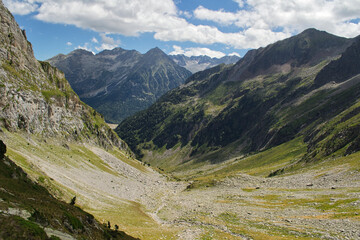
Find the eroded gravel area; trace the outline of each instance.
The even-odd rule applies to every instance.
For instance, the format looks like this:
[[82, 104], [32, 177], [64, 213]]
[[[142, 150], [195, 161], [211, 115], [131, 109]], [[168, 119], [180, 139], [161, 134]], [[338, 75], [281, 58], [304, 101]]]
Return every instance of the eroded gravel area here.
[[349, 172], [344, 169], [339, 169], [323, 174], [319, 171], [309, 172], [290, 176], [269, 178], [256, 177], [243, 174], [219, 182], [213, 187], [185, 191], [167, 200], [163, 208], [159, 212], [161, 217], [173, 224], [189, 228], [179, 235], [180, 239], [196, 239], [208, 228], [219, 230], [225, 233], [229, 233], [233, 239], [251, 239], [260, 234], [266, 234], [279, 237], [297, 238], [304, 237], [312, 239], [360, 239], [360, 197], [359, 193], [360, 187], [360, 173], [355, 171]]

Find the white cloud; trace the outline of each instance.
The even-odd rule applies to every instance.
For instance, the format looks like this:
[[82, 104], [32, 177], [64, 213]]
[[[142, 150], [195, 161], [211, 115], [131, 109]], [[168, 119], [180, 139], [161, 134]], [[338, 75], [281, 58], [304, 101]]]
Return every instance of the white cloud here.
[[239, 53], [235, 52], [228, 54], [228, 56], [236, 56], [241, 57]]
[[222, 53], [224, 52], [216, 51], [212, 50], [208, 48], [187, 48], [183, 49], [179, 46], [175, 45], [173, 47], [174, 51], [170, 52], [169, 55], [175, 55], [182, 54], [188, 57], [195, 56], [201, 56], [205, 55], [214, 58], [220, 58], [225, 56], [226, 54]]
[[[98, 51], [106, 50], [110, 50], [113, 49], [117, 47], [121, 44], [121, 42], [120, 40], [116, 40], [108, 36], [104, 33], [100, 33], [101, 41], [102, 42], [100, 47], [96, 47], [94, 48]], [[99, 43], [94, 41], [94, 37], [92, 40], [95, 43]]]
[[90, 44], [88, 43], [84, 43], [84, 45], [80, 46], [82, 45], [80, 45], [74, 49], [81, 49], [91, 52], [95, 55], [94, 51], [92, 49]]
[[[103, 32], [131, 36], [135, 36], [145, 32], [154, 32], [155, 39], [163, 41], [187, 41], [204, 44], [223, 43], [238, 48], [256, 48], [287, 37], [290, 34], [274, 33], [269, 30], [256, 31], [260, 34], [266, 34], [266, 36], [256, 36], [256, 40], [251, 33], [255, 31], [251, 29], [235, 33], [225, 33], [220, 31], [217, 27], [205, 25], [195, 25], [190, 23], [180, 16], [190, 17], [191, 13], [179, 11], [172, 0], [146, 0], [148, 1], [137, 0], [35, 0], [39, 5], [35, 17], [40, 20], [53, 23], [71, 24], [82, 28], [91, 29], [98, 32]], [[103, 38], [102, 46], [97, 49], [107, 49], [115, 47], [120, 43], [106, 42]], [[222, 10], [217, 19], [219, 19], [228, 14]], [[224, 23], [235, 21], [231, 15]], [[203, 7], [202, 11], [207, 11]], [[246, 41], [251, 39], [251, 43]]]
[[91, 41], [94, 43], [98, 43], [98, 41], [94, 36]]
[[4, 4], [13, 14], [26, 15], [33, 12], [37, 10], [38, 6], [35, 2], [35, 1], [30, 0], [26, 1], [10, 0], [4, 0], [3, 2]]
[[178, 26], [183, 20], [177, 16], [177, 10], [176, 6], [172, 0], [149, 0], [145, 1], [139, 0], [53, 0], [36, 0], [41, 3], [36, 16], [37, 19], [48, 22], [55, 23], [71, 24], [81, 28], [91, 29], [98, 32], [118, 33], [128, 36], [135, 36], [145, 32], [154, 32], [173, 27]]
[[246, 0], [233, 0], [233, 1], [238, 3], [239, 7], [241, 8], [245, 6], [245, 2], [244, 1]]
[[192, 15], [190, 12], [186, 11], [179, 11], [179, 14], [184, 16], [184, 17], [189, 19], [193, 16]]
[[[360, 32], [360, 24], [351, 23], [350, 21], [360, 17], [360, 0], [319, 0], [315, 1], [311, 0], [290, 0], [286, 1], [276, 0], [247, 0], [246, 3], [249, 6], [235, 12], [227, 12], [221, 9], [217, 11], [207, 9], [201, 6], [194, 10], [194, 15], [197, 19], [212, 21], [224, 25], [233, 25], [243, 29], [249, 29], [249, 28], [261, 30], [282, 29], [286, 32], [300, 32], [307, 28], [315, 28], [339, 35], [349, 37], [356, 37]], [[233, 0], [239, 3], [239, 9], [244, 6], [245, 1], [241, 0]]]
[[170, 52], [169, 55], [179, 55], [183, 54], [184, 56], [185, 52], [182, 48], [182, 47], [175, 45], [173, 45], [173, 47], [174, 51]]
[[71, 46], [74, 45], [70, 42], [67, 42], [66, 44], [67, 46]]
[[[119, 34], [127, 36], [136, 36], [148, 32], [154, 33], [154, 38], [163, 41], [193, 42], [203, 44], [221, 43], [238, 49], [257, 48], [283, 39], [308, 28], [312, 27], [342, 36], [353, 37], [360, 33], [360, 23], [351, 21], [360, 17], [360, 0], [290, 0], [286, 1], [280, 0], [232, 0], [238, 4], [239, 8], [233, 12], [226, 11], [222, 9], [216, 10], [211, 10], [201, 6], [197, 7], [193, 12], [180, 11], [173, 0], [42, 0], [4, 0], [5, 5], [9, 7], [13, 13], [22, 14], [34, 13], [35, 18], [47, 22], [74, 25], [81, 28], [94, 30], [100, 33], [107, 33], [99, 40], [93, 38], [92, 43], [97, 44], [102, 41], [98, 49], [108, 49], [118, 46], [121, 42], [113, 42], [106, 38], [110, 34]], [[189, 22], [195, 18], [214, 22], [201, 25], [196, 25]], [[231, 26], [231, 29], [238, 29], [231, 32], [224, 32], [220, 30], [225, 26]]]
[[216, 22], [222, 24], [229, 25], [233, 23], [239, 18], [238, 14], [229, 12], [226, 12], [222, 9], [221, 9], [217, 11], [207, 9], [202, 6], [200, 6], [194, 10], [194, 16], [199, 19], [204, 20], [208, 20]]
[[270, 30], [250, 28], [244, 31], [235, 33], [224, 33], [213, 27], [201, 25], [197, 26], [193, 25], [189, 25], [184, 29], [173, 29], [156, 33], [154, 36], [156, 39], [164, 41], [187, 41], [205, 44], [223, 43], [234, 47], [240, 49], [256, 48], [267, 45], [274, 42], [285, 38], [291, 36], [291, 33], [275, 32]]

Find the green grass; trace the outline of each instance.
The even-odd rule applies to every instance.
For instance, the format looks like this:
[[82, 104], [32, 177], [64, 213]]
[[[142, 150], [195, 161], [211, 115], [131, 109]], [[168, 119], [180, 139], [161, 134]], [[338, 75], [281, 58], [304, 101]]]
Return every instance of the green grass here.
[[74, 230], [80, 230], [84, 229], [84, 226], [82, 222], [76, 217], [70, 213], [69, 212], [65, 212], [64, 214], [66, 218], [67, 219]]
[[172, 228], [163, 227], [158, 225], [146, 212], [140, 204], [132, 201], [125, 201], [121, 202], [117, 201], [118, 202], [107, 202], [103, 203], [110, 204], [108, 208], [104, 207], [102, 210], [96, 209], [86, 208], [86, 210], [90, 212], [96, 216], [101, 222], [105, 223], [110, 222], [112, 226], [117, 225], [126, 232], [130, 233], [135, 237], [142, 239], [152, 240], [165, 239], [171, 239], [180, 231], [176, 227]]
[[19, 239], [28, 239], [47, 240], [49, 239], [44, 230], [37, 224], [33, 222], [29, 221], [17, 216], [10, 216], [0, 215], [0, 239], [8, 240]]
[[19, 79], [23, 78], [22, 77], [21, 75], [14, 67], [7, 63], [3, 63], [2, 66], [4, 69], [5, 70], [13, 76], [17, 77]]
[[214, 171], [209, 174], [204, 173], [202, 176], [194, 176], [193, 180], [196, 181], [193, 187], [197, 187], [209, 185], [214, 185], [214, 181], [218, 180], [235, 175], [239, 173], [244, 173], [256, 176], [261, 176], [266, 177], [272, 172], [278, 169], [286, 166], [295, 162], [300, 159], [305, 154], [306, 150], [306, 145], [301, 138], [297, 138], [293, 140], [276, 147], [267, 150], [262, 152], [245, 157], [241, 157], [237, 158], [233, 162], [228, 164], [224, 167], [216, 171]]
[[227, 226], [227, 227], [231, 232], [239, 234], [250, 237], [255, 240], [280, 239], [288, 240], [293, 239], [321, 239], [321, 235], [316, 233], [312, 233], [299, 230], [290, 226], [288, 227], [279, 226], [275, 224], [264, 221], [249, 220], [245, 220], [233, 213], [224, 212], [217, 216], [216, 220]]
[[54, 90], [42, 90], [41, 92], [47, 102], [50, 102], [52, 98], [58, 98], [67, 97], [68, 95], [64, 92], [60, 90], [56, 89], [52, 89]]

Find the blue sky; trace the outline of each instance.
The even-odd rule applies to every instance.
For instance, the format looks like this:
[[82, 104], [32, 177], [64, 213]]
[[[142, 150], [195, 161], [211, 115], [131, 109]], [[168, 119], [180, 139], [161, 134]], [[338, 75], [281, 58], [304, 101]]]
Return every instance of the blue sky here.
[[360, 0], [202, 0], [3, 0], [4, 4], [10, 9], [21, 28], [26, 30], [28, 39], [33, 45], [35, 56], [42, 61], [61, 53], [66, 54], [78, 48], [82, 48], [97, 53], [105, 49], [111, 49], [115, 47], [121, 47], [125, 49], [134, 49], [144, 53], [157, 46], [168, 54], [203, 55], [218, 57], [234, 54], [242, 56], [250, 49], [264, 46], [291, 36], [311, 27], [345, 37], [354, 37], [360, 34]]

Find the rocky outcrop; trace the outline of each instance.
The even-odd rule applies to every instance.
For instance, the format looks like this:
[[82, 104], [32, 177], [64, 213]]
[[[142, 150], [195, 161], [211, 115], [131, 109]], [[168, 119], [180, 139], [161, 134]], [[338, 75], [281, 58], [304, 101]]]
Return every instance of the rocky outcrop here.
[[91, 141], [106, 147], [115, 145], [122, 148], [126, 146], [106, 124], [100, 114], [82, 102], [80, 100], [65, 78], [63, 73], [46, 62], [40, 62], [35, 59], [31, 44], [27, 41], [25, 30], [20, 29], [11, 13], [6, 9], [0, 0], [0, 110], [0, 126], [5, 128], [9, 131], [21, 131], [48, 137], [60, 137], [70, 140], [76, 140]]
[[334, 60], [325, 67], [322, 70], [315, 79], [315, 83], [320, 86], [325, 84], [329, 82], [334, 82], [338, 83], [346, 80], [353, 76], [360, 74], [360, 37], [357, 37], [352, 45], [343, 53], [339, 59]]
[[4, 141], [0, 140], [0, 158], [3, 158], [6, 152], [6, 145], [2, 142]]

